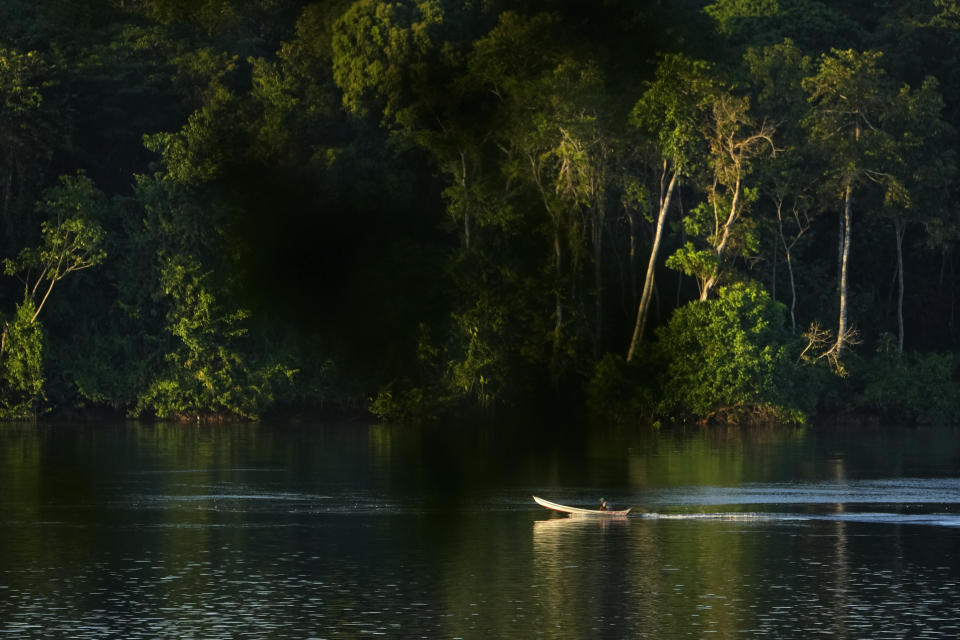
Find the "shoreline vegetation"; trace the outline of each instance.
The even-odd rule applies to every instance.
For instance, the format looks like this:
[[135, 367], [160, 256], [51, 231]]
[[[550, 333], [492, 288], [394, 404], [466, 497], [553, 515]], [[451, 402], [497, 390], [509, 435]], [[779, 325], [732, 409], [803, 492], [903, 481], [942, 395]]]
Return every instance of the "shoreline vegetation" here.
[[0, 0], [0, 420], [103, 416], [190, 423], [351, 415], [405, 423], [551, 407], [627, 424], [756, 424], [879, 419], [920, 424], [960, 423], [959, 251], [960, 4], [954, 0], [909, 0], [877, 4], [854, 0], [681, 0], [669, 3], [473, 0], [94, 0], [82, 3]]

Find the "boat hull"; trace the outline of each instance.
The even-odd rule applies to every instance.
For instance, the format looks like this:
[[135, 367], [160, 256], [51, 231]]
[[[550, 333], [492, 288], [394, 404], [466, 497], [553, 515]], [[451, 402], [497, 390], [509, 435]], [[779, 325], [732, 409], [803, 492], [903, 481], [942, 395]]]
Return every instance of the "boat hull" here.
[[546, 508], [574, 516], [611, 517], [626, 517], [631, 509], [616, 511], [608, 510], [606, 511], [580, 508], [563, 505], [545, 500], [536, 496], [532, 496], [535, 502]]

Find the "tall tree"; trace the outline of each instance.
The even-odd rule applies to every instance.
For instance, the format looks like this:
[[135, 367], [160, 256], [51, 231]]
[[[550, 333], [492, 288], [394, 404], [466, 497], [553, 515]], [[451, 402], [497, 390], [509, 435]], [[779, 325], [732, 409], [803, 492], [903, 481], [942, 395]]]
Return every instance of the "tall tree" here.
[[713, 212], [713, 229], [706, 239], [711, 249], [712, 270], [702, 283], [700, 300], [706, 300], [720, 279], [724, 263], [731, 248], [739, 240], [742, 244], [740, 251], [744, 253], [751, 250], [752, 238], [747, 234], [737, 234], [737, 227], [749, 205], [757, 196], [757, 188], [748, 186], [747, 179], [752, 172], [754, 159], [764, 152], [776, 154], [773, 137], [774, 127], [768, 122], [755, 123], [749, 114], [749, 99], [721, 93], [712, 103], [705, 133], [710, 151], [709, 159], [713, 179], [708, 188], [708, 202]]
[[0, 331], [0, 380], [7, 391], [0, 394], [0, 415], [9, 418], [25, 417], [35, 410], [44, 386], [42, 359], [43, 338], [38, 317], [46, 305], [56, 284], [68, 276], [101, 264], [106, 255], [103, 246], [103, 230], [100, 223], [106, 199], [90, 180], [82, 175], [61, 177], [61, 185], [47, 190], [37, 208], [43, 219], [38, 245], [23, 249], [17, 258], [4, 260], [4, 271], [9, 275], [19, 277], [24, 284], [24, 299], [17, 307], [12, 322], [4, 321]]
[[823, 54], [816, 74], [804, 79], [803, 84], [813, 108], [807, 120], [812, 143], [824, 154], [829, 188], [838, 197], [841, 207], [841, 233], [839, 245], [839, 314], [836, 338], [832, 350], [838, 357], [855, 338], [856, 333], [849, 321], [849, 278], [855, 194], [867, 183], [888, 183], [889, 174], [883, 173], [882, 158], [890, 148], [890, 135], [881, 128], [884, 115], [892, 106], [896, 92], [879, 64], [881, 53], [874, 51], [833, 50], [828, 54]]
[[46, 304], [55, 285], [71, 274], [99, 265], [105, 257], [103, 247], [103, 231], [98, 220], [102, 215], [104, 196], [85, 175], [61, 176], [61, 185], [48, 190], [37, 208], [45, 218], [41, 225], [41, 243], [37, 246], [24, 249], [16, 260], [4, 260], [7, 275], [21, 275], [25, 288], [25, 297], [34, 301], [34, 313], [30, 321], [34, 323]]
[[901, 87], [882, 124], [891, 134], [892, 146], [887, 169], [891, 177], [886, 181], [895, 188], [889, 187], [884, 208], [893, 225], [897, 263], [897, 349], [903, 353], [905, 337], [904, 315], [903, 311], [905, 288], [903, 242], [908, 226], [937, 226], [938, 219], [944, 215], [949, 186], [956, 177], [955, 154], [946, 142], [953, 138], [953, 132], [942, 118], [943, 104], [936, 79], [929, 77], [916, 91], [905, 85]]
[[699, 131], [701, 112], [704, 101], [719, 90], [711, 65], [707, 62], [692, 60], [681, 55], [667, 55], [659, 64], [655, 79], [651, 82], [631, 113], [631, 123], [648, 134], [656, 150], [659, 178], [657, 188], [655, 231], [631, 339], [627, 354], [627, 361], [632, 361], [643, 338], [655, 287], [655, 273], [667, 215], [676, 189], [681, 177], [693, 171], [696, 159], [703, 151], [703, 141]]
[[[570, 348], [586, 333], [592, 334], [595, 351], [600, 347], [604, 322], [604, 237], [607, 230], [607, 192], [613, 136], [610, 125], [602, 70], [592, 54], [560, 24], [557, 14], [543, 13], [527, 16], [505, 11], [492, 31], [474, 43], [469, 62], [472, 78], [495, 97], [492, 139], [501, 153], [497, 160], [506, 183], [504, 188], [518, 208], [528, 197], [536, 198], [549, 221], [549, 288], [553, 302], [550, 343], [550, 367], [556, 379], [567, 367], [564, 356], [577, 350]], [[585, 306], [591, 294], [595, 319], [591, 324], [578, 317], [577, 307]], [[582, 286], [581, 276], [592, 265], [593, 288]]]
[[754, 109], [761, 117], [777, 123], [777, 144], [783, 151], [760, 167], [763, 192], [774, 211], [777, 241], [773, 242], [771, 265], [772, 297], [776, 300], [779, 247], [783, 248], [790, 291], [790, 309], [791, 330], [796, 334], [798, 291], [796, 279], [794, 255], [801, 239], [811, 228], [814, 209], [814, 188], [820, 177], [819, 173], [810, 169], [818, 163], [810, 157], [807, 134], [802, 125], [809, 109], [807, 96], [802, 86], [802, 79], [812, 73], [812, 60], [799, 49], [790, 39], [781, 43], [747, 51], [744, 59], [750, 79]]
[[667, 265], [697, 279], [701, 300], [706, 300], [726, 269], [732, 255], [747, 255], [755, 250], [755, 236], [750, 232], [751, 222], [743, 216], [757, 196], [757, 189], [748, 182], [756, 157], [763, 153], [774, 153], [773, 126], [765, 121], [756, 123], [749, 113], [749, 98], [733, 94], [731, 89], [718, 81], [713, 91], [702, 97], [697, 105], [694, 136], [702, 139], [704, 165], [697, 174], [707, 199], [686, 215], [683, 222], [686, 231], [706, 244], [706, 248], [699, 248], [689, 241], [668, 259]]

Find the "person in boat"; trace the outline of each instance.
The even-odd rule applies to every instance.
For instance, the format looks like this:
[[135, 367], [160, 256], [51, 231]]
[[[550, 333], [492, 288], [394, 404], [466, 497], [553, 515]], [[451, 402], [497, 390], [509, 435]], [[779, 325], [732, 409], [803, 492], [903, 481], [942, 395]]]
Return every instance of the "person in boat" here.
[[606, 511], [610, 509], [609, 508], [606, 499], [602, 497], [600, 500], [600, 508], [598, 508], [602, 511]]

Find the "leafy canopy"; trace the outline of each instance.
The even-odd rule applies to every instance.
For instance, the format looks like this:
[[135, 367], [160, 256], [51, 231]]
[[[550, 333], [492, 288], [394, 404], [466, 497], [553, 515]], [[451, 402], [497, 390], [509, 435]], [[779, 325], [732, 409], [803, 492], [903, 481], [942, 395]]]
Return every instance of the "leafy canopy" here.
[[702, 417], [710, 417], [721, 411], [752, 413], [758, 412], [800, 418], [800, 414], [790, 400], [782, 395], [781, 377], [790, 366], [787, 347], [789, 340], [784, 328], [785, 310], [782, 304], [773, 301], [767, 292], [755, 283], [740, 283], [721, 288], [717, 298], [702, 302], [692, 302], [676, 310], [667, 325], [658, 331], [660, 349], [667, 364], [664, 379], [662, 409], [666, 414], [688, 413]]

